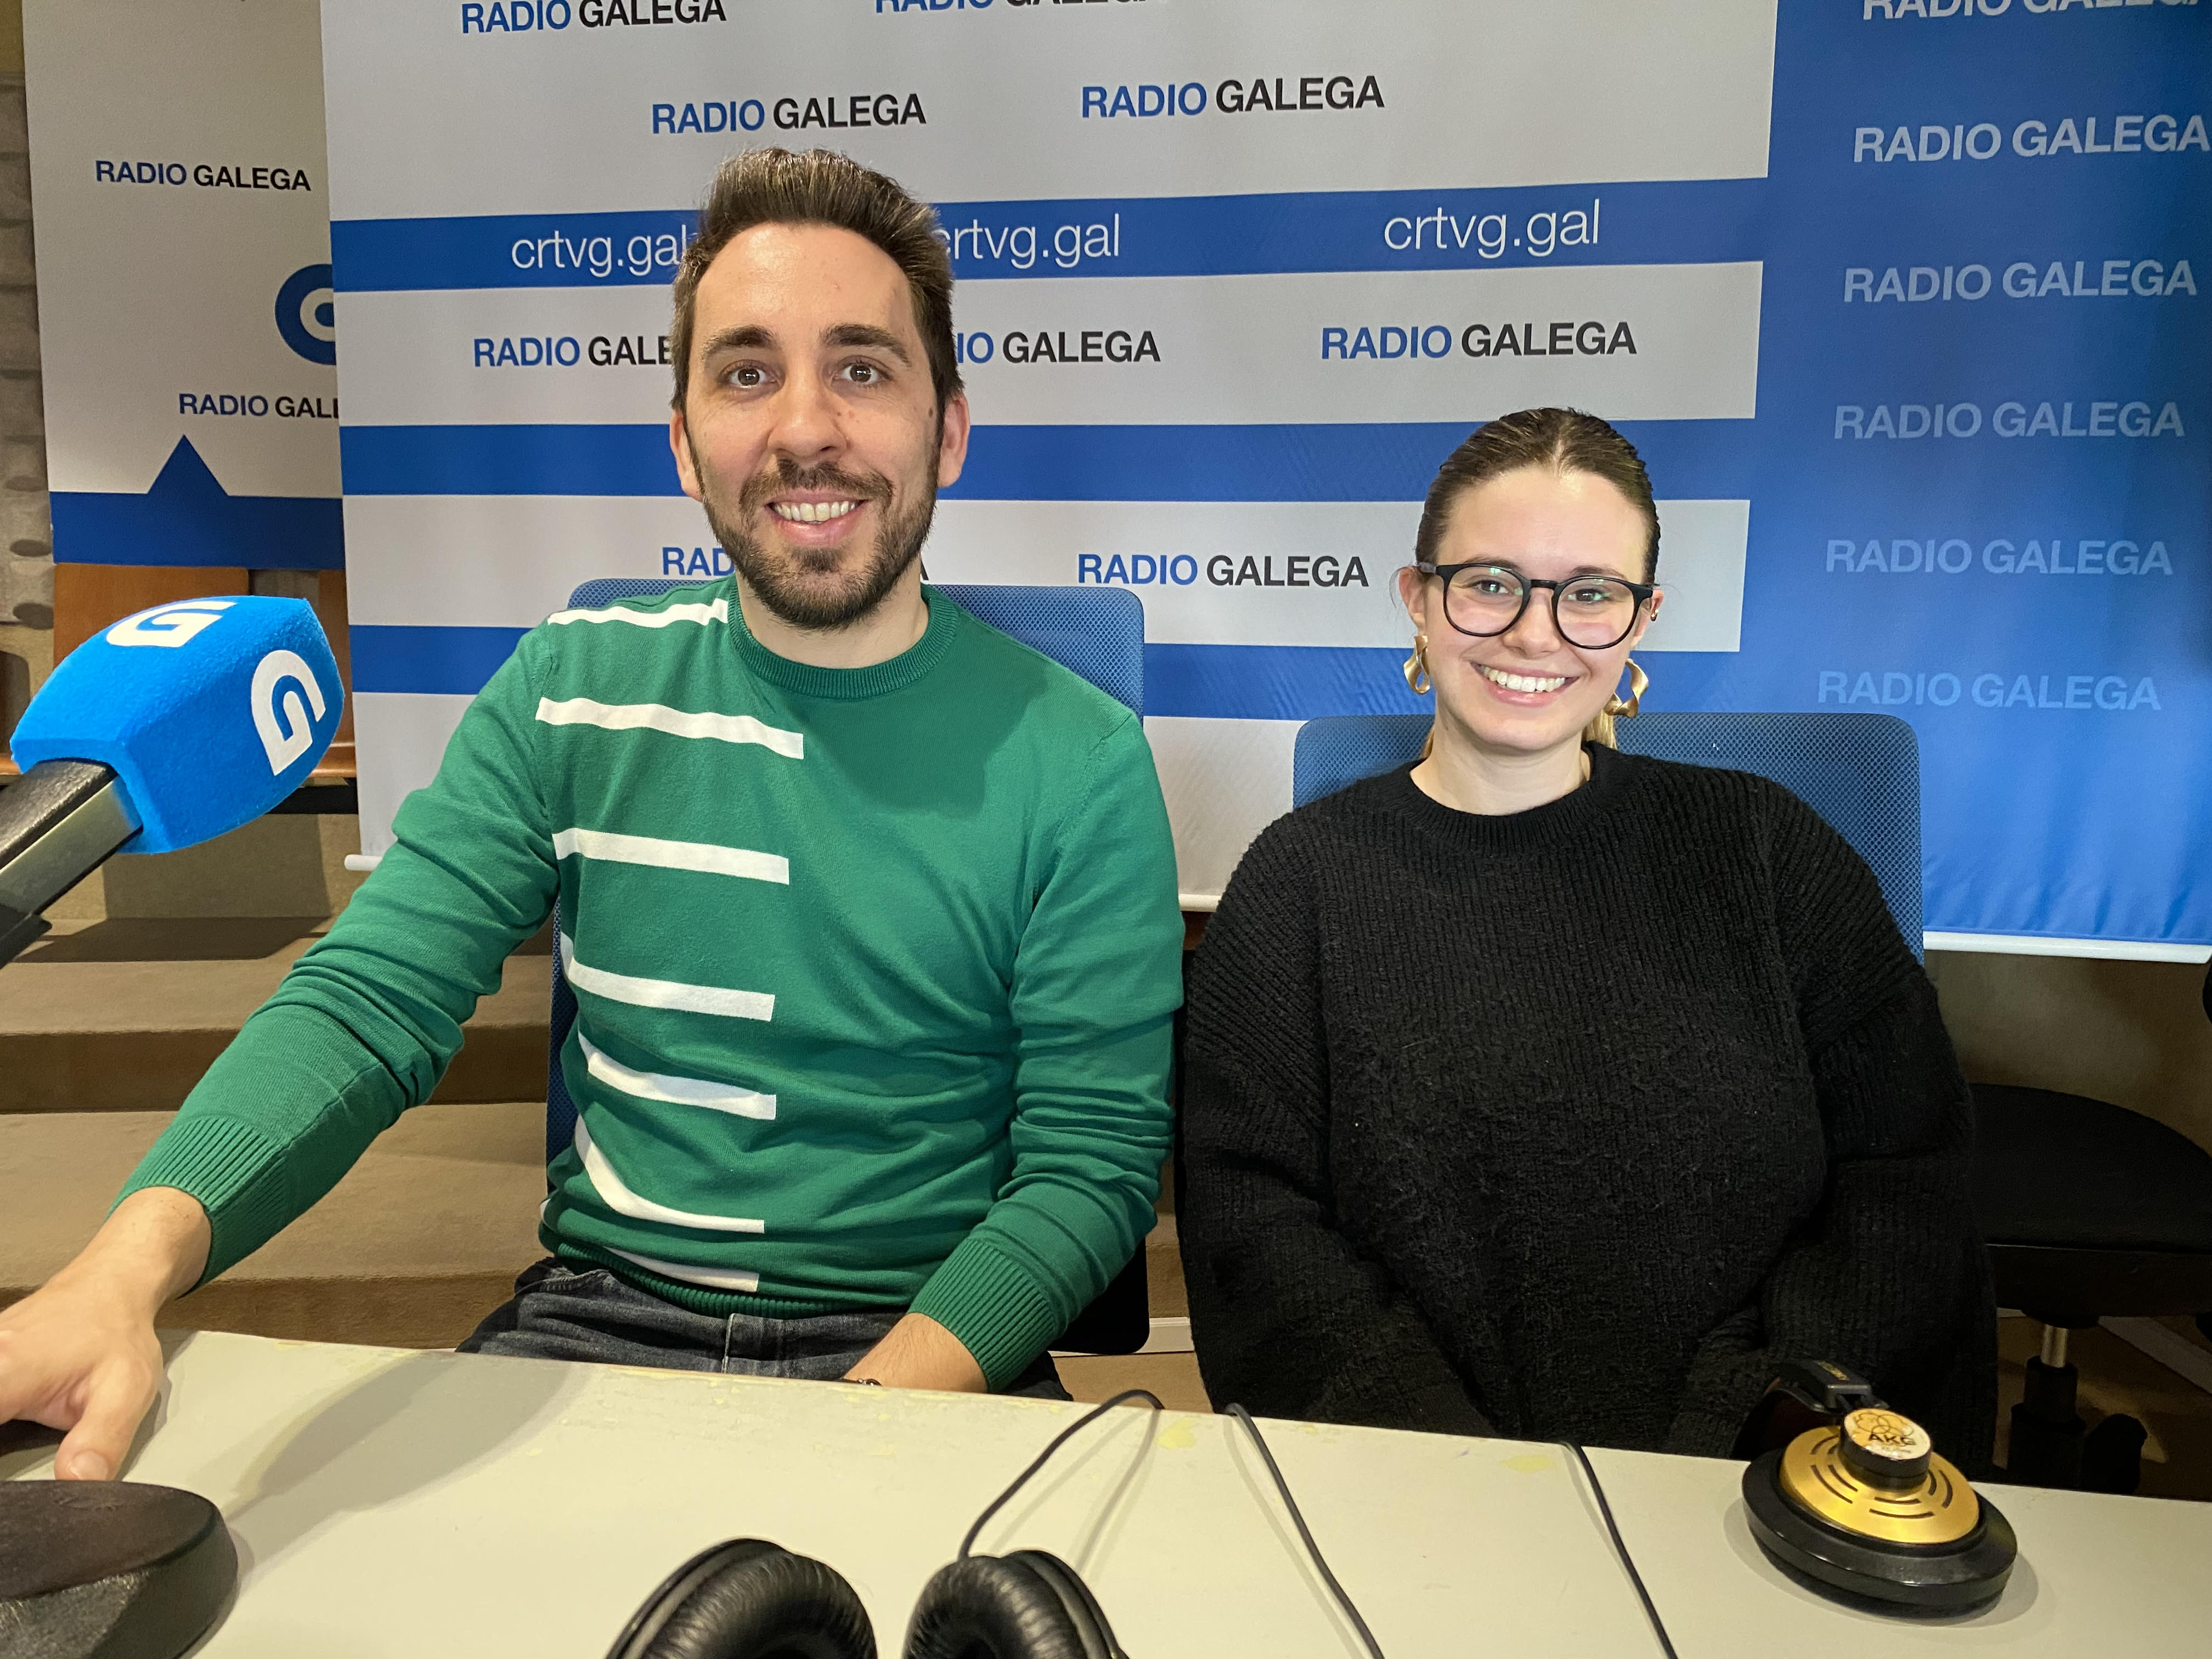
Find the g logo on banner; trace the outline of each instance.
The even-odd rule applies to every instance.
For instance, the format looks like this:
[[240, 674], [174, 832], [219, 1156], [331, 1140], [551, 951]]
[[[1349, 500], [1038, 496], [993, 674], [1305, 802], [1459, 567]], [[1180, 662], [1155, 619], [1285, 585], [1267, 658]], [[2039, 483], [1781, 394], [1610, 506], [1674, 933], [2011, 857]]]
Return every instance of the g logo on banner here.
[[[313, 729], [307, 710], [311, 706], [313, 718], [321, 718], [326, 710], [326, 700], [311, 668], [295, 652], [280, 648], [264, 656], [255, 670], [250, 692], [251, 712], [274, 775], [279, 775], [307, 751], [313, 741]], [[297, 689], [284, 689], [280, 712], [278, 690], [288, 681], [297, 682]], [[307, 693], [307, 706], [301, 705], [301, 689]]]
[[327, 262], [303, 267], [284, 280], [276, 300], [275, 318], [280, 333], [289, 348], [307, 361], [324, 365], [334, 365], [336, 351], [331, 266]]
[[160, 607], [129, 617], [108, 629], [105, 636], [108, 644], [126, 647], [181, 647], [216, 621], [233, 602], [228, 600], [192, 600]]

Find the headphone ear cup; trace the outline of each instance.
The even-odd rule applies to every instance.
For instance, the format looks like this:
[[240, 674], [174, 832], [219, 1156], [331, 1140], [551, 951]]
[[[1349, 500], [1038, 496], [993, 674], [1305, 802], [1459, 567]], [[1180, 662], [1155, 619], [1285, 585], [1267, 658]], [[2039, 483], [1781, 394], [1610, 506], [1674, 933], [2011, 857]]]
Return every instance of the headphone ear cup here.
[[1047, 1552], [1021, 1551], [1004, 1558], [969, 1557], [941, 1569], [926, 1586], [908, 1626], [904, 1659], [1122, 1659], [1102, 1610], [1073, 1569]]
[[877, 1659], [872, 1624], [847, 1579], [824, 1564], [757, 1539], [720, 1543], [686, 1561], [647, 1600], [609, 1652], [609, 1659]]

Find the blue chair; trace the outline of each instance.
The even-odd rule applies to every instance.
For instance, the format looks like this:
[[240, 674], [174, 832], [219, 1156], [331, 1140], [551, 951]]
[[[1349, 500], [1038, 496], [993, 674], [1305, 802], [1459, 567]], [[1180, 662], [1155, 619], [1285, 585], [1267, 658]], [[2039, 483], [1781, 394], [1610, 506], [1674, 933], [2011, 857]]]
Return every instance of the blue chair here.
[[[1145, 646], [1143, 604], [1127, 589], [1101, 586], [942, 586], [937, 590], [971, 615], [1058, 662], [1142, 716]], [[1058, 1351], [1099, 1353], [1134, 1353], [1150, 1337], [1150, 1318], [1145, 1251], [1141, 1244], [1129, 1263], [1052, 1346]], [[553, 953], [546, 1136], [548, 1165], [573, 1139], [576, 1111], [563, 1076], [560, 1057], [578, 1011], [556, 948]], [[691, 578], [602, 578], [580, 584], [568, 598], [571, 609], [599, 609], [627, 599], [656, 596], [691, 582]], [[557, 902], [552, 920], [556, 938], [561, 931]]]
[[[1891, 715], [1870, 714], [1647, 712], [1616, 723], [1618, 744], [1623, 753], [1750, 772], [1782, 784], [1814, 808], [1859, 854], [1873, 871], [1904, 938], [1917, 957], [1923, 952], [1919, 768], [1916, 733], [1908, 723]], [[1297, 735], [1293, 760], [1293, 805], [1299, 806], [1414, 759], [1432, 722], [1427, 714], [1330, 716], [1305, 722]]]

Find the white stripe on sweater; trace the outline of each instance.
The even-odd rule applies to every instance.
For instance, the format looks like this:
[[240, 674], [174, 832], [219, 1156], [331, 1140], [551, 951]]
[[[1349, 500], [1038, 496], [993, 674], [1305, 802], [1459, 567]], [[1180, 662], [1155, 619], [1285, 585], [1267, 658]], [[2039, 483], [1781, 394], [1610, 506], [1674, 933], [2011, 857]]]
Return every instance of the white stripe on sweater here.
[[788, 884], [789, 861], [783, 856], [714, 844], [668, 840], [574, 828], [557, 831], [552, 839], [556, 859], [576, 855], [593, 860], [699, 872]]
[[580, 622], [593, 623], [617, 623], [652, 629], [663, 628], [679, 622], [703, 624], [727, 621], [727, 599], [719, 599], [708, 603], [688, 603], [672, 605], [657, 612], [641, 611], [618, 605], [599, 610], [568, 610], [548, 616], [547, 623], [556, 625], [565, 625]]
[[555, 726], [585, 725], [608, 730], [651, 729], [679, 737], [761, 745], [793, 759], [803, 758], [804, 739], [801, 733], [768, 726], [751, 716], [686, 712], [655, 703], [609, 705], [583, 697], [558, 702], [541, 697], [535, 716], [539, 722]]
[[776, 1116], [777, 1096], [741, 1090], [700, 1079], [635, 1070], [613, 1059], [598, 1048], [579, 1028], [577, 1036], [591, 1075], [611, 1088], [637, 1098], [710, 1109], [754, 1119], [772, 1120]]
[[773, 1018], [774, 994], [619, 975], [578, 962], [572, 938], [563, 933], [559, 940], [565, 975], [578, 990], [637, 1006], [767, 1021]]
[[712, 1231], [763, 1234], [765, 1223], [758, 1219], [717, 1216], [680, 1211], [647, 1200], [632, 1190], [613, 1169], [590, 1135], [580, 1114], [574, 1125], [574, 1141], [586, 1174], [603, 1200], [614, 1211], [629, 1218]]
[[616, 1255], [669, 1279], [708, 1288], [743, 1293], [756, 1293], [759, 1286], [758, 1275], [728, 1270], [719, 1270], [673, 1263], [605, 1246], [602, 1246]]

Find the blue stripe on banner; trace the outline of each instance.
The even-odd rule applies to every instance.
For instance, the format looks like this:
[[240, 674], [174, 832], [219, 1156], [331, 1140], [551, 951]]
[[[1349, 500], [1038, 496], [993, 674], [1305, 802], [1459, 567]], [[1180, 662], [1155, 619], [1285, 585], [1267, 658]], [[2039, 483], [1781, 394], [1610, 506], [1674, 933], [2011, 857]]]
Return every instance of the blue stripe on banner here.
[[[1420, 500], [1441, 462], [1475, 424], [1444, 423], [1152, 426], [995, 426], [975, 428], [963, 477], [944, 495], [969, 500], [1284, 501]], [[672, 495], [681, 494], [663, 425], [345, 426], [340, 433], [345, 489], [354, 495]], [[1749, 420], [1620, 422], [1670, 499], [1749, 499], [1753, 466]]]
[[696, 215], [687, 210], [482, 216], [331, 222], [333, 287], [337, 292], [669, 284], [682, 249], [696, 234]]
[[161, 495], [56, 491], [50, 497], [55, 557], [58, 562], [134, 566], [337, 570], [345, 568], [342, 504], [337, 498], [224, 495], [187, 502]]
[[[1413, 501], [1422, 499], [1443, 460], [1475, 427], [1470, 422], [1161, 426], [1001, 426], [976, 428], [962, 479], [943, 494], [949, 499], [1003, 500], [1255, 501]], [[1748, 499], [1753, 473], [1752, 422], [1745, 420], [1619, 422], [1671, 498]]]
[[341, 426], [342, 475], [346, 493], [356, 495], [547, 495], [653, 496], [681, 495], [665, 425], [570, 425]]
[[[1757, 258], [1765, 179], [1726, 179], [1459, 190], [1310, 192], [940, 204], [937, 210], [963, 280], [1100, 276], [1135, 276], [1694, 263]], [[341, 221], [331, 225], [335, 284], [339, 292], [667, 284], [696, 223], [691, 212], [661, 210]]]
[[509, 656], [527, 629], [491, 627], [428, 627], [356, 624], [349, 629], [352, 686], [356, 692], [474, 695]]

